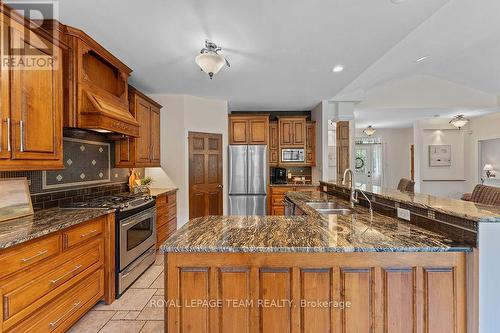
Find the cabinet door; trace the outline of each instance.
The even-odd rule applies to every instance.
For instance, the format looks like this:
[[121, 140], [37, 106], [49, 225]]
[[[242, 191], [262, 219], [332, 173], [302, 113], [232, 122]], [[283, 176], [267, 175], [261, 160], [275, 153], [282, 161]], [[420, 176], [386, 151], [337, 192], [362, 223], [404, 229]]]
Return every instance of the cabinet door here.
[[279, 129], [280, 145], [283, 146], [288, 146], [293, 145], [293, 121], [289, 120], [280, 120], [279, 123]]
[[[9, 72], [7, 66], [0, 66], [0, 159], [10, 159], [11, 154], [9, 150], [10, 143], [8, 142], [10, 139], [8, 135], [8, 129], [10, 118], [10, 111], [9, 107], [10, 103], [9, 84]], [[7, 33], [8, 29], [6, 24], [2, 21], [0, 21], [0, 44], [0, 59], [4, 59], [5, 55], [4, 53], [8, 48], [8, 37]], [[0, 16], [1, 20], [5, 17]]]
[[11, 97], [12, 137], [12, 159], [27, 160], [57, 160], [56, 164], [62, 167], [62, 75], [61, 50], [49, 41], [42, 38], [31, 31], [25, 32], [26, 28], [13, 21], [10, 30], [10, 51], [12, 55], [27, 59], [35, 59], [44, 65], [40, 67], [33, 66], [15, 66], [10, 69], [11, 81]]
[[248, 120], [246, 119], [230, 118], [229, 123], [230, 121], [230, 144], [235, 145], [243, 144], [247, 144], [249, 135], [248, 132]]
[[306, 137], [306, 163], [310, 165], [315, 166], [315, 143], [316, 139], [315, 130], [315, 122], [308, 122], [307, 124]]
[[278, 134], [278, 124], [274, 122], [273, 122], [269, 124], [269, 148], [272, 149], [277, 149], [279, 148], [279, 144], [278, 139], [279, 141]]
[[139, 164], [143, 163], [148, 164], [151, 159], [151, 127], [150, 104], [140, 98], [137, 98], [136, 103], [136, 119], [140, 126], [139, 132], [139, 136], [136, 140], [136, 162]]
[[345, 169], [349, 168], [350, 163], [349, 162], [349, 121], [338, 121], [336, 126], [337, 146], [337, 172], [341, 180]]
[[266, 145], [268, 142], [268, 121], [265, 117], [261, 117], [258, 119], [250, 119], [248, 123], [249, 125], [249, 144], [254, 145]]
[[133, 167], [135, 162], [134, 156], [135, 152], [135, 138], [125, 137], [115, 142], [115, 167], [119, 168], [128, 167]]
[[306, 137], [306, 123], [305, 119], [300, 119], [302, 120], [294, 120], [293, 123], [293, 144], [296, 145], [305, 145]]
[[151, 114], [151, 165], [160, 166], [160, 109], [156, 108], [157, 107], [152, 106], [150, 116]]

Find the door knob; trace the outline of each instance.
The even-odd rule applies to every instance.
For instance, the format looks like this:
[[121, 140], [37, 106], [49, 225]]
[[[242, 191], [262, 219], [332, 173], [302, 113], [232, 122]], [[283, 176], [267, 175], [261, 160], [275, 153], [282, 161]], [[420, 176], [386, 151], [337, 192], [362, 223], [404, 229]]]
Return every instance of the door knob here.
[[216, 186], [219, 188], [223, 188], [223, 185], [220, 184]]

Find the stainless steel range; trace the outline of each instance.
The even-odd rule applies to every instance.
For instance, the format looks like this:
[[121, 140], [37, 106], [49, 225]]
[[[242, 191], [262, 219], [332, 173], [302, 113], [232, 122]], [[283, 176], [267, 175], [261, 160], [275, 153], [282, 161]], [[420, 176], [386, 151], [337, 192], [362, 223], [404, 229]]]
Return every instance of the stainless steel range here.
[[102, 197], [87, 202], [75, 203], [70, 206], [77, 208], [115, 208], [115, 220], [116, 230], [115, 234], [116, 242], [115, 252], [116, 264], [116, 296], [119, 298], [132, 283], [155, 261], [156, 235], [156, 216], [155, 199], [148, 195], [134, 195], [126, 193], [113, 196]]

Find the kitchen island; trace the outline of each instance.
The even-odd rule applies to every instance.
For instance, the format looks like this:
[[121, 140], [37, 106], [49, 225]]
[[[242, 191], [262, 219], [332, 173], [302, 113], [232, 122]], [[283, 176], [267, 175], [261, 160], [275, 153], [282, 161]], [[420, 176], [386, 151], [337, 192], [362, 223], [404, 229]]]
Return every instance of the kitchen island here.
[[177, 231], [161, 248], [165, 255], [166, 282], [165, 311], [167, 332], [366, 332], [409, 332], [413, 331], [444, 332], [466, 332], [467, 311], [466, 292], [467, 288], [466, 258], [472, 252], [470, 247], [453, 241], [442, 235], [390, 217], [375, 213], [372, 220], [367, 209], [359, 206], [350, 215], [320, 215], [304, 206], [309, 201], [334, 201], [342, 205], [349, 205], [341, 199], [317, 192], [287, 193], [287, 198], [302, 207], [303, 216], [234, 217], [212, 216], [194, 219]]

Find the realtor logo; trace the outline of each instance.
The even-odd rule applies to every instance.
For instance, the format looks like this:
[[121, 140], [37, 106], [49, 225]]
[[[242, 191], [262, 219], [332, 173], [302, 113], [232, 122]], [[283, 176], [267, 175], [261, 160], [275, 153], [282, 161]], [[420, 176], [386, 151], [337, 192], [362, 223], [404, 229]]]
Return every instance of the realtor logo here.
[[[54, 47], [57, 35], [41, 27], [46, 27], [47, 20], [57, 19], [58, 15], [58, 2], [54, 1], [4, 1], [8, 8], [3, 12], [10, 12], [12, 15], [5, 15], [2, 19], [7, 24], [2, 24], [0, 31], [1, 49], [0, 48], [1, 62], [1, 70], [53, 70], [55, 65], [58, 64]], [[18, 18], [23, 17], [30, 20], [31, 24], [27, 25], [23, 24]]]

